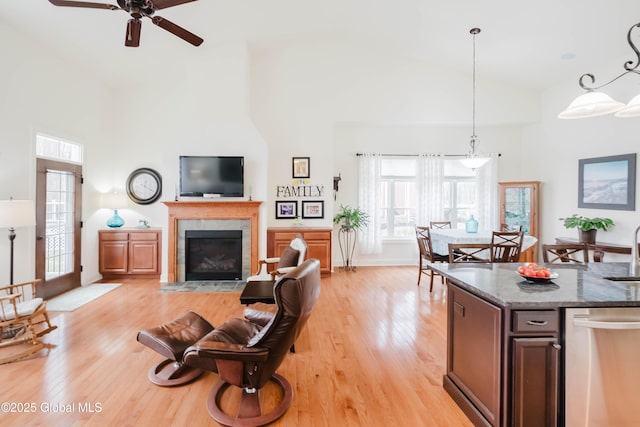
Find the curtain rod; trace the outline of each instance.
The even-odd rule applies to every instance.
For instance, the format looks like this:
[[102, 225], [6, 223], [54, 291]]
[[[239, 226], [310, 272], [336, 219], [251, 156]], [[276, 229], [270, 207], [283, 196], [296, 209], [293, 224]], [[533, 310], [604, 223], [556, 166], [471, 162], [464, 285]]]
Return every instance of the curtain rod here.
[[[375, 153], [373, 154], [377, 154], [381, 156], [394, 157], [417, 157], [420, 155], [418, 154], [393, 154], [379, 153]], [[444, 157], [464, 157], [467, 155], [465, 154], [443, 154]], [[356, 156], [362, 156], [368, 153], [356, 153]], [[498, 157], [501, 157], [501, 153], [497, 153]]]

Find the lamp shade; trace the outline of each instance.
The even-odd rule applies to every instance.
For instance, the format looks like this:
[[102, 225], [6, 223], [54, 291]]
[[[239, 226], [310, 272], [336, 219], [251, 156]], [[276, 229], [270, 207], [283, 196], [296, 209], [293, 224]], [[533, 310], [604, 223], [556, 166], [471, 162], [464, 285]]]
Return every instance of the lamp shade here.
[[33, 201], [29, 200], [0, 200], [0, 228], [13, 228], [33, 226], [36, 225], [35, 214], [35, 206]]
[[614, 100], [607, 95], [601, 92], [595, 92], [591, 91], [579, 96], [563, 111], [558, 116], [558, 118], [565, 119], [585, 118], [599, 116], [613, 113], [625, 107], [625, 104]]
[[464, 166], [470, 169], [476, 169], [481, 167], [489, 161], [491, 159], [488, 157], [482, 157], [475, 155], [477, 156], [471, 156], [459, 159], [459, 162]]
[[640, 95], [636, 95], [625, 107], [617, 111], [615, 114], [616, 117], [622, 117], [626, 118], [631, 117], [636, 117], [640, 116]]

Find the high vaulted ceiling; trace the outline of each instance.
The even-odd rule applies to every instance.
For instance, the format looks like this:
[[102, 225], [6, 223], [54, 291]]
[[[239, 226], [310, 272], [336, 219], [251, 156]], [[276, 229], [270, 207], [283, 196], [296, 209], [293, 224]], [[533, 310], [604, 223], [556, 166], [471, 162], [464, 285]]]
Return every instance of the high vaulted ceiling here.
[[[453, 1], [409, 0], [200, 0], [157, 11], [156, 15], [161, 16], [204, 38], [203, 46], [194, 47], [155, 25], [148, 19], [143, 20], [140, 48], [124, 47], [125, 29], [129, 15], [123, 11], [61, 7], [54, 6], [47, 0], [3, 0], [0, 6], [0, 25], [8, 25], [66, 60], [76, 61], [103, 75], [106, 81], [115, 82], [134, 78], [143, 79], [159, 67], [183, 61], [208, 49], [228, 43], [243, 41], [252, 49], [275, 49], [287, 43], [327, 39], [347, 43], [367, 44], [452, 69], [472, 72], [472, 38], [468, 31], [474, 26], [483, 29], [477, 40], [477, 69], [480, 74], [525, 87], [544, 88], [581, 75], [609, 63], [618, 64], [621, 73], [624, 61], [637, 59], [626, 41], [627, 30], [640, 20], [640, 0], [540, 0], [527, 2], [510, 0], [457, 0]], [[640, 34], [635, 40], [640, 44]]]

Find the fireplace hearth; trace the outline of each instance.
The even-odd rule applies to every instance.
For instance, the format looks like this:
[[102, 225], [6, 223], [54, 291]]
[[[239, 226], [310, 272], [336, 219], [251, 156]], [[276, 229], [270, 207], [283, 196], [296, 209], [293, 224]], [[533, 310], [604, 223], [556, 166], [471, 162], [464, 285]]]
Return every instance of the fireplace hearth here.
[[242, 230], [185, 230], [185, 281], [216, 280], [240, 280], [242, 276]]

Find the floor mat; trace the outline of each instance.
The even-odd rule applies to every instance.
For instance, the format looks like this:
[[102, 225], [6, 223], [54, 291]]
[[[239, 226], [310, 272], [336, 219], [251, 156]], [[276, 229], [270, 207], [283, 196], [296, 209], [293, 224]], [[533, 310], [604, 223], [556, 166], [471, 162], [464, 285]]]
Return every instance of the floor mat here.
[[73, 311], [90, 302], [121, 286], [121, 284], [113, 284], [91, 284], [77, 288], [55, 297], [47, 301], [47, 311]]

